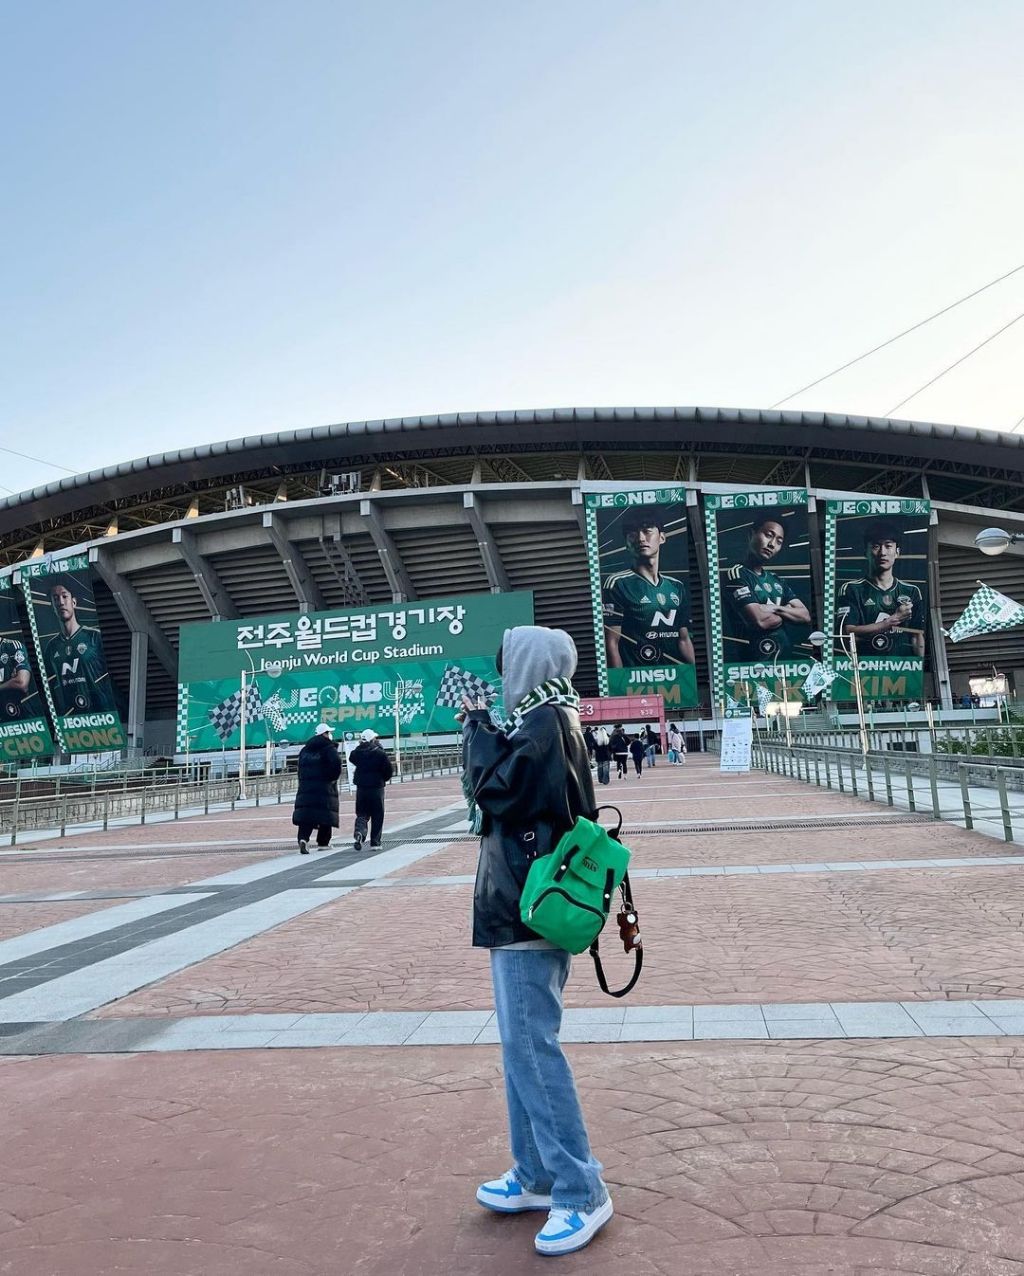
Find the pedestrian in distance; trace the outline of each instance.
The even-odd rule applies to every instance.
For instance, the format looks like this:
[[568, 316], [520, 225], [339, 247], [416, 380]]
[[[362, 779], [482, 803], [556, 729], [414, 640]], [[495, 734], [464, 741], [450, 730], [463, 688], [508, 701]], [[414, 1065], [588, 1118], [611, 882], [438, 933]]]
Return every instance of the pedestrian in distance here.
[[371, 850], [380, 849], [384, 817], [384, 788], [394, 773], [390, 759], [380, 744], [376, 732], [367, 728], [361, 733], [360, 742], [351, 753], [356, 791], [354, 837], [354, 849], [360, 850], [369, 830]]
[[644, 761], [646, 754], [646, 745], [644, 740], [638, 735], [634, 735], [629, 744], [629, 753], [633, 760], [637, 779], [642, 775]]
[[578, 698], [570, 680], [578, 662], [575, 644], [566, 632], [532, 625], [506, 630], [498, 660], [509, 718], [501, 729], [494, 726], [482, 701], [464, 700], [463, 757], [468, 786], [484, 816], [473, 907], [473, 945], [489, 949], [507, 1100], [512, 1167], [499, 1178], [479, 1186], [477, 1202], [500, 1214], [545, 1209], [549, 1216], [534, 1241], [536, 1251], [547, 1256], [572, 1252], [585, 1246], [613, 1214], [612, 1202], [591, 1148], [573, 1076], [559, 1040], [564, 992], [572, 955], [536, 935], [520, 918], [520, 899], [532, 859], [550, 852], [579, 816], [596, 818], [592, 779], [578, 714]]
[[303, 747], [298, 755], [297, 768], [298, 781], [292, 818], [293, 825], [297, 826], [299, 854], [308, 854], [313, 828], [317, 830], [316, 845], [319, 850], [329, 849], [333, 829], [339, 826], [339, 808], [338, 781], [342, 767], [337, 745], [333, 738], [332, 728], [327, 723], [319, 723], [313, 736]]
[[607, 786], [610, 782], [610, 768], [612, 753], [609, 734], [604, 727], [598, 727], [594, 733], [595, 743], [594, 755], [597, 768], [597, 777], [600, 784]]
[[592, 727], [588, 726], [584, 731], [584, 739], [587, 750], [588, 758], [592, 763], [595, 759], [595, 733]]
[[611, 748], [616, 767], [616, 776], [620, 779], [626, 775], [628, 767], [629, 753], [629, 741], [621, 725], [615, 725], [611, 737]]
[[656, 766], [657, 741], [657, 737], [650, 727], [646, 725], [644, 738], [645, 750], [645, 760], [648, 766], [652, 768]]
[[685, 739], [678, 724], [672, 724], [669, 729], [668, 741], [669, 745], [668, 761], [673, 765], [684, 765], [686, 758], [686, 748]]

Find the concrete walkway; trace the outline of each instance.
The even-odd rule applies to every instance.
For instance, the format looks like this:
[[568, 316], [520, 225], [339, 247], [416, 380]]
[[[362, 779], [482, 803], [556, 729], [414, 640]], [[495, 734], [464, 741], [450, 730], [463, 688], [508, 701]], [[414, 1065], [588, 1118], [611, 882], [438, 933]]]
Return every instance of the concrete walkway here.
[[[296, 855], [287, 807], [227, 812], [148, 829], [118, 828], [0, 853], [0, 1073], [4, 1088], [0, 1174], [0, 1274], [357, 1273], [361, 1276], [490, 1276], [542, 1269], [530, 1243], [539, 1219], [493, 1217], [472, 1202], [477, 1181], [506, 1169], [502, 1085], [485, 955], [468, 946], [475, 842], [465, 836], [456, 781], [430, 780], [391, 792], [384, 852]], [[693, 756], [685, 769], [663, 766], [600, 791], [624, 813], [647, 957], [642, 981], [623, 1003], [601, 995], [586, 956], [574, 962], [564, 1032], [617, 1215], [589, 1250], [557, 1261], [561, 1271], [701, 1276], [712, 1273], [1024, 1276], [1024, 857], [977, 834], [771, 775], [719, 776], [711, 760]], [[612, 980], [624, 976], [627, 960], [607, 935]]]

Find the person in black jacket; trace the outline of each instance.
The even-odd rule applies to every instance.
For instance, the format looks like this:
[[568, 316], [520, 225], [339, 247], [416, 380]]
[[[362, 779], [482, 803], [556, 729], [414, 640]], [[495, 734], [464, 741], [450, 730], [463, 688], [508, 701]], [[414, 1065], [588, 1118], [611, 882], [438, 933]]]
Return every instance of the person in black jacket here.
[[535, 1239], [535, 1249], [544, 1254], [568, 1253], [585, 1245], [612, 1215], [612, 1203], [591, 1149], [571, 1069], [559, 1043], [564, 991], [572, 956], [532, 932], [520, 918], [520, 897], [532, 859], [549, 852], [580, 815], [594, 819], [596, 810], [588, 757], [579, 722], [578, 699], [570, 681], [578, 659], [573, 641], [565, 631], [529, 626], [506, 630], [499, 658], [508, 723], [497, 730], [482, 703], [465, 700], [464, 764], [468, 785], [484, 818], [473, 905], [473, 945], [490, 949], [496, 1016], [501, 1041], [513, 1166], [502, 1177], [479, 1186], [476, 1200], [497, 1212], [549, 1209], [549, 1219]]
[[611, 749], [616, 765], [617, 778], [624, 778], [627, 773], [629, 754], [629, 743], [626, 734], [621, 725], [615, 725], [610, 739]]
[[376, 733], [371, 728], [361, 732], [360, 743], [352, 752], [350, 757], [354, 770], [354, 780], [356, 788], [354, 839], [354, 848], [359, 851], [366, 837], [368, 826], [370, 834], [370, 849], [380, 849], [384, 815], [384, 787], [393, 775], [392, 763], [380, 744]]
[[646, 741], [638, 734], [633, 736], [629, 744], [629, 753], [633, 760], [636, 774], [638, 778], [642, 775], [643, 766], [646, 753]]
[[297, 826], [299, 852], [307, 855], [313, 827], [317, 829], [317, 849], [328, 849], [333, 829], [339, 825], [339, 802], [337, 782], [341, 772], [341, 760], [329, 724], [322, 723], [317, 726], [314, 736], [303, 746], [298, 758], [298, 782], [292, 819], [292, 823]]

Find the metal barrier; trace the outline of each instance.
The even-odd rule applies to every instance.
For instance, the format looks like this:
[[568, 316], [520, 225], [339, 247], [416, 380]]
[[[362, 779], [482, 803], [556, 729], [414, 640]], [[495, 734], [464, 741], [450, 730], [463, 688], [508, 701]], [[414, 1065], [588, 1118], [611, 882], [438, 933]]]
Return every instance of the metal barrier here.
[[964, 759], [955, 755], [872, 752], [861, 754], [859, 750], [819, 748], [801, 742], [800, 747], [792, 748], [762, 739], [753, 743], [753, 762], [765, 771], [833, 790], [951, 822], [973, 829], [980, 826], [1012, 843], [1018, 835], [1024, 841], [1024, 768]]
[[[238, 777], [199, 781], [178, 767], [171, 781], [137, 783], [138, 773], [132, 773], [133, 783], [93, 788], [79, 783], [42, 794], [33, 794], [31, 784], [13, 783], [12, 796], [0, 802], [0, 837], [15, 845], [21, 833], [40, 830], [96, 829], [106, 830], [111, 822], [137, 822], [143, 826], [152, 815], [171, 813], [174, 820], [184, 813], [207, 813], [217, 808], [234, 810], [239, 801]], [[392, 782], [403, 783], [455, 774], [461, 770], [461, 753], [457, 750], [443, 750], [402, 759], [402, 775]], [[296, 791], [297, 772], [283, 771], [269, 776], [258, 774], [247, 777], [247, 805], [279, 805]]]

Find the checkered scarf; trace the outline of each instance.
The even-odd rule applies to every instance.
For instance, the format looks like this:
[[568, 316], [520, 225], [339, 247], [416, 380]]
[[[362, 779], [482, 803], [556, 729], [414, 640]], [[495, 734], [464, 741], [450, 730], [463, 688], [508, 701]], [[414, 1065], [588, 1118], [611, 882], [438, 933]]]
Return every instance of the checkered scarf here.
[[[553, 678], [532, 689], [515, 707], [501, 729], [507, 738], [512, 738], [521, 727], [526, 716], [544, 704], [554, 704], [579, 709], [580, 698], [568, 678]], [[476, 804], [467, 773], [462, 771], [462, 790], [467, 803], [467, 815], [470, 832], [480, 835], [483, 825], [483, 813]]]
[[511, 711], [510, 715], [501, 728], [506, 737], [512, 738], [521, 727], [526, 716], [543, 705], [552, 704], [579, 709], [580, 698], [568, 678], [557, 677], [545, 681], [526, 694]]

